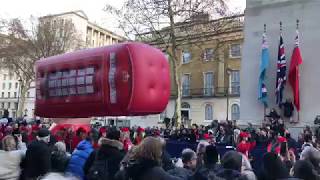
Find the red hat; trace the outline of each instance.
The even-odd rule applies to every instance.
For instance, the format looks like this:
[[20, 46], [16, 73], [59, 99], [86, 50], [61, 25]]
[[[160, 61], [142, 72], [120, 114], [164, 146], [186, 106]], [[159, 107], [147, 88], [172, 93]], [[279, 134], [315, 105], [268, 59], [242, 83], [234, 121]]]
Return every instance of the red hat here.
[[241, 132], [239, 136], [242, 138], [245, 138], [249, 136], [249, 134], [245, 132]]
[[125, 127], [120, 130], [123, 132], [129, 132], [129, 128], [128, 128]]
[[137, 132], [144, 132], [145, 131], [144, 128], [139, 127], [137, 130]]
[[281, 136], [279, 136], [277, 140], [278, 140], [279, 143], [287, 142], [287, 139]]
[[210, 135], [206, 133], [206, 134], [203, 135], [203, 138], [206, 140], [210, 139]]
[[39, 131], [40, 129], [41, 128], [37, 125], [32, 125], [32, 131]]
[[99, 129], [99, 133], [102, 133], [100, 134], [105, 133], [107, 132], [107, 131], [106, 127], [102, 127]]

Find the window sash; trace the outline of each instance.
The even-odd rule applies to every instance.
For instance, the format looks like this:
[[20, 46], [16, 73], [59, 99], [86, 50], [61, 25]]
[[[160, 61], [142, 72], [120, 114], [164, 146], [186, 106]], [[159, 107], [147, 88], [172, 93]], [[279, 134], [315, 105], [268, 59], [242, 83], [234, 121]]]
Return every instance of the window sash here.
[[211, 48], [207, 48], [206, 50], [205, 48], [204, 57], [203, 55], [204, 60], [209, 60], [213, 59], [214, 55], [213, 49]]
[[182, 62], [185, 63], [189, 63], [191, 60], [191, 53], [189, 51], [185, 50], [184, 52], [183, 50], [182, 57]]
[[240, 57], [241, 55], [241, 48], [240, 44], [234, 44], [230, 45], [230, 56], [233, 57]]
[[211, 120], [213, 120], [213, 109], [212, 105], [207, 104], [205, 107], [205, 119], [206, 121]]

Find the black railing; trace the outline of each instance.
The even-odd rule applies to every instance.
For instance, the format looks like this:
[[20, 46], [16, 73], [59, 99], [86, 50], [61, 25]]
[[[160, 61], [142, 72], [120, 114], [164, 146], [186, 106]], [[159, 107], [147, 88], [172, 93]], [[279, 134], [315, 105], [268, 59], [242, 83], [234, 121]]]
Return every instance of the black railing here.
[[[240, 96], [240, 88], [238, 85], [237, 87], [223, 88], [225, 87], [211, 88], [194, 88], [196, 89], [188, 88], [182, 88], [181, 93], [182, 91], [182, 98], [187, 98], [204, 97], [202, 98], [211, 97], [228, 97], [226, 96], [232, 97], [236, 97]], [[176, 90], [172, 90], [171, 93], [171, 97], [175, 97], [177, 96], [177, 92]]]

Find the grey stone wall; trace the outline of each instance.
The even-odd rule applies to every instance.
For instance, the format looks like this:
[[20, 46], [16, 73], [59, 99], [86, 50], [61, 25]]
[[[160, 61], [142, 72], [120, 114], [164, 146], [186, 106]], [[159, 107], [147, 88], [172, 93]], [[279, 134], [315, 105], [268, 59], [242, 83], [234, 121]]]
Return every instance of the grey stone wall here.
[[[270, 55], [270, 66], [267, 73], [268, 78], [267, 83], [269, 94], [269, 100], [271, 107], [275, 107], [276, 64], [279, 40], [279, 22], [282, 21], [283, 25], [283, 34], [285, 45], [287, 64], [289, 70], [292, 51], [293, 51], [296, 25], [296, 19], [300, 19], [300, 48], [304, 62], [300, 70], [301, 75], [300, 80], [301, 103], [300, 122], [297, 126], [303, 126], [306, 124], [312, 124], [316, 115], [320, 115], [320, 0], [247, 0], [247, 8], [245, 14], [245, 36], [241, 69], [241, 120], [244, 122], [252, 122], [259, 125], [263, 119], [264, 111], [263, 105], [257, 100], [258, 92], [258, 79], [261, 51], [261, 44], [263, 29], [263, 24], [267, 24], [267, 31]], [[291, 87], [288, 82], [285, 91], [285, 98], [292, 96]]]

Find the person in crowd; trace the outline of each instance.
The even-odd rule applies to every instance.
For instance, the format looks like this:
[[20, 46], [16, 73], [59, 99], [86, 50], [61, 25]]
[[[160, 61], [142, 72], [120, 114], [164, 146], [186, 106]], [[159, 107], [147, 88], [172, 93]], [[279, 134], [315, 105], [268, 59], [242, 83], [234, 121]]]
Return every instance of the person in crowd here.
[[73, 136], [71, 146], [71, 150], [73, 150], [77, 147], [80, 142], [86, 139], [87, 135], [86, 130], [82, 128], [79, 128], [76, 132], [76, 136]]
[[291, 137], [291, 133], [288, 131], [286, 131], [285, 136], [287, 140], [288, 144], [288, 148], [289, 150], [293, 150], [295, 152], [297, 148], [297, 141]]
[[99, 137], [102, 138], [106, 138], [107, 136], [107, 128], [105, 127], [101, 127], [99, 130]]
[[311, 162], [310, 162], [306, 160], [300, 160], [296, 162], [293, 169], [293, 175], [296, 179], [297, 178], [305, 180], [319, 180], [320, 178], [319, 174], [318, 174], [314, 168], [314, 167]]
[[279, 154], [280, 152], [280, 147], [281, 143], [286, 142], [287, 142], [286, 138], [285, 138], [281, 136], [279, 136], [273, 135], [273, 139], [269, 145], [267, 147], [267, 151], [270, 152], [276, 152], [274, 153]]
[[277, 154], [273, 152], [268, 152], [270, 153], [266, 153], [263, 157], [262, 164], [262, 168], [260, 172], [259, 171], [258, 179], [261, 180], [273, 180], [284, 179], [289, 177], [288, 170], [285, 165]]
[[312, 139], [312, 135], [310, 133], [306, 133], [304, 136], [304, 142], [301, 147], [302, 151], [303, 151], [304, 148], [308, 146], [309, 146], [313, 147]]
[[166, 147], [166, 143], [165, 139], [158, 137], [160, 140], [162, 144], [162, 157], [161, 155], [162, 161], [162, 168], [166, 171], [170, 171], [168, 170], [174, 169], [174, 165], [171, 159], [170, 155], [167, 150]]
[[196, 150], [197, 156], [197, 168], [201, 167], [202, 165], [203, 167], [204, 161], [204, 156], [206, 149], [207, 146], [210, 145], [207, 141], [202, 140], [202, 141], [199, 142], [197, 146], [197, 152]]
[[241, 173], [242, 175], [240, 179], [252, 180], [256, 180], [257, 178], [255, 174], [248, 158], [243, 153], [242, 156], [242, 160]]
[[136, 136], [134, 140], [134, 145], [139, 145], [142, 141], [144, 137], [143, 133], [144, 135], [144, 129], [140, 127], [138, 127], [136, 132]]
[[43, 128], [38, 131], [37, 140], [32, 142], [33, 143], [29, 144], [27, 149], [25, 159], [22, 165], [23, 170], [22, 173], [24, 179], [35, 179], [39, 177], [44, 175], [50, 171], [51, 167], [51, 154], [49, 146], [50, 138], [50, 133], [48, 129], [44, 128]]
[[296, 161], [295, 156], [293, 151], [288, 149], [288, 143], [286, 142], [284, 142], [280, 144], [280, 158], [286, 167], [288, 171], [288, 173], [289, 173], [295, 162]]
[[204, 165], [197, 169], [193, 177], [193, 179], [198, 180], [207, 180], [210, 175], [214, 175], [220, 168], [220, 167], [217, 163], [219, 159], [219, 155], [217, 150], [215, 146], [213, 145], [207, 145], [206, 148], [204, 156]]
[[312, 164], [314, 168], [318, 173], [319, 175], [320, 173], [320, 151], [319, 151], [315, 148], [311, 146], [306, 146], [301, 153], [300, 158], [300, 160], [304, 160], [308, 161]]
[[17, 143], [14, 137], [10, 135], [6, 135], [2, 140], [3, 150], [0, 150], [0, 160], [1, 158], [0, 165], [0, 179], [13, 180], [19, 179], [21, 171], [20, 166], [20, 164], [25, 155], [27, 148], [26, 149], [26, 144], [22, 142], [22, 137], [20, 136], [17, 137]]
[[90, 155], [94, 150], [92, 145], [92, 141], [90, 137], [85, 138], [87, 139], [81, 141], [73, 152], [71, 156], [71, 158], [68, 164], [66, 171], [67, 174], [70, 174], [81, 179], [85, 179], [84, 167], [86, 162]]
[[250, 134], [246, 132], [241, 132], [239, 136], [239, 140], [240, 139], [238, 146], [237, 144], [237, 151], [240, 152], [248, 157], [249, 157], [249, 152], [256, 146], [256, 142], [254, 141], [250, 142], [250, 140], [248, 143], [248, 139]]
[[228, 135], [224, 126], [220, 126], [219, 130], [219, 134], [216, 140], [216, 142], [221, 144], [228, 145], [232, 144], [232, 138], [229, 134]]
[[190, 172], [195, 171], [196, 167], [197, 158], [196, 154], [197, 153], [190, 149], [184, 149], [182, 152], [182, 156], [181, 156], [183, 164], [183, 168], [184, 168], [190, 171]]
[[183, 167], [177, 167], [167, 172], [170, 174], [174, 176], [179, 177], [185, 179], [189, 179], [193, 174], [196, 168], [196, 164], [197, 160], [196, 153], [192, 150], [187, 148], [182, 151], [182, 155], [181, 157], [183, 165]]
[[69, 155], [66, 151], [66, 147], [65, 143], [60, 141], [61, 142], [56, 142], [53, 148], [53, 150], [51, 154], [51, 172], [57, 172], [61, 173], [65, 172], [66, 169], [70, 159], [70, 153]]
[[129, 128], [122, 128], [121, 131], [121, 142], [122, 142], [124, 147], [124, 151], [127, 152], [131, 149], [133, 145], [130, 138], [130, 132]]
[[116, 176], [116, 179], [123, 180], [129, 179], [134, 180], [175, 180], [181, 178], [175, 177], [170, 175], [162, 169], [161, 165], [162, 145], [160, 138], [151, 137], [147, 137], [135, 148], [130, 152], [129, 157], [126, 157], [126, 162], [122, 162], [125, 164], [125, 168], [120, 171]]
[[216, 172], [216, 176], [223, 178], [226, 180], [231, 180], [238, 179], [242, 177], [241, 171], [242, 163], [242, 155], [238, 152], [234, 151], [230, 151], [226, 153], [225, 153], [221, 161], [222, 168]]
[[268, 132], [266, 128], [261, 128], [259, 132], [258, 131], [258, 136], [256, 142], [257, 146], [266, 147], [268, 144], [268, 139], [267, 132]]
[[[99, 173], [103, 177], [104, 175], [104, 179], [113, 180], [116, 173], [120, 168], [120, 163], [124, 156], [123, 149], [123, 145], [121, 141], [120, 143], [120, 131], [116, 129], [110, 129], [107, 134], [106, 138], [100, 138], [99, 143], [100, 146], [98, 150], [91, 153], [85, 164], [84, 169], [87, 179], [93, 179], [94, 174], [95, 172]], [[98, 170], [100, 169], [101, 171]]]

